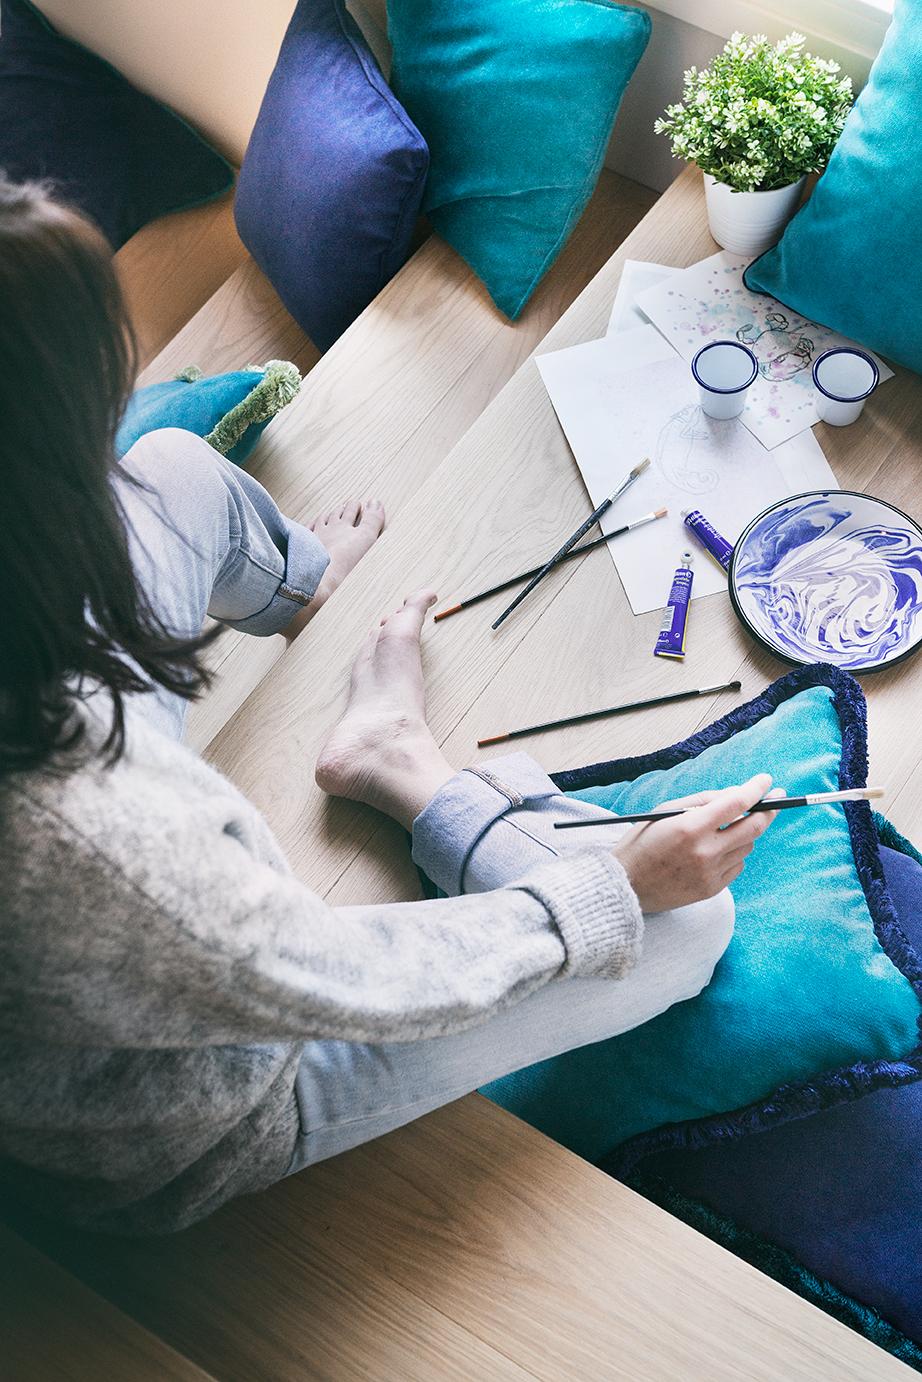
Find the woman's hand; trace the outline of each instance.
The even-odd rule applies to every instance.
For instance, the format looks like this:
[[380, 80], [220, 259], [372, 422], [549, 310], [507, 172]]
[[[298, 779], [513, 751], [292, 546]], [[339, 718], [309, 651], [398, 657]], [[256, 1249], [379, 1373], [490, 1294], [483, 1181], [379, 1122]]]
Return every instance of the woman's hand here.
[[770, 791], [772, 780], [769, 774], [758, 774], [744, 784], [663, 804], [690, 808], [682, 815], [660, 822], [640, 824], [615, 850], [615, 855], [623, 865], [644, 913], [655, 913], [711, 898], [739, 876], [756, 840], [776, 818], [772, 811], [739, 818]]

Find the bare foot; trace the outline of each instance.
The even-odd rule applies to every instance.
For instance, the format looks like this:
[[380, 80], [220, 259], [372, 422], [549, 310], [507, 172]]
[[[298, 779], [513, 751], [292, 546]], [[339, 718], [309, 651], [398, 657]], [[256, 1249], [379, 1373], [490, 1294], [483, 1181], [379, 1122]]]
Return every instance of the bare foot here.
[[296, 637], [338, 586], [379, 537], [386, 521], [382, 503], [376, 499], [357, 500], [353, 499], [317, 517], [309, 526], [329, 553], [330, 560], [315, 594], [309, 605], [299, 612], [283, 632], [289, 641]]
[[384, 617], [367, 637], [353, 667], [349, 697], [344, 714], [334, 728], [319, 757], [316, 769], [317, 785], [330, 794], [364, 802], [392, 816], [408, 828], [434, 794], [454, 773], [432, 736], [425, 719], [425, 692], [420, 653], [420, 636], [425, 614], [437, 598], [431, 590], [421, 590], [408, 597], [400, 609]]

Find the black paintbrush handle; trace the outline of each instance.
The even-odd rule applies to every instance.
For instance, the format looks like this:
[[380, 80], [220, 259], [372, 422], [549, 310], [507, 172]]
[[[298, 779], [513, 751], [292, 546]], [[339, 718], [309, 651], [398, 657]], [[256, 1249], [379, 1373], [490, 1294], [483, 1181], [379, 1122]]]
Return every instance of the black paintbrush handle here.
[[599, 506], [544, 565], [537, 572], [507, 608], [491, 626], [493, 630], [497, 629], [544, 577], [548, 572], [554, 568], [612, 505], [613, 500], [610, 496]]
[[742, 682], [736, 680], [725, 684], [687, 690], [639, 701], [587, 712], [513, 730], [478, 740], [478, 746], [482, 747], [539, 732], [588, 722], [602, 718], [683, 701], [704, 695], [715, 694], [727, 691], [740, 691]]
[[[543, 568], [536, 567], [510, 578], [488, 589], [460, 601], [455, 605], [433, 615], [435, 622], [468, 608], [517, 585], [539, 574]], [[578, 558], [591, 551], [632, 530], [637, 524], [629, 524], [572, 549], [561, 558], [561, 562]]]
[[[654, 822], [683, 815], [691, 808], [678, 808], [670, 810], [622, 815], [611, 814], [610, 819], [599, 818], [568, 822], [555, 823], [553, 828], [561, 830], [576, 829], [604, 825]], [[810, 806], [809, 798], [803, 797], [768, 799], [757, 802], [743, 814], [749, 814]]]

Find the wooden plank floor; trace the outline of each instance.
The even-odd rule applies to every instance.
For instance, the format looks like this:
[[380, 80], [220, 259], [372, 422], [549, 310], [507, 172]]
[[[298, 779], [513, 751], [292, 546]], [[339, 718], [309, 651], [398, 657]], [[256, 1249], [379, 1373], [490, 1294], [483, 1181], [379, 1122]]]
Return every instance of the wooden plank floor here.
[[[475, 1095], [391, 1135], [228, 1208], [188, 1233], [157, 1243], [104, 1242], [44, 1228], [43, 1246], [177, 1351], [220, 1379], [379, 1379], [480, 1377], [669, 1382], [860, 1382], [909, 1376], [902, 1365], [666, 1214], [485, 1101]], [[372, 618], [413, 584], [438, 577], [447, 597], [525, 564], [585, 511], [585, 494], [533, 365], [526, 364], [441, 464], [427, 465], [427, 425], [440, 415], [439, 385], [423, 404], [408, 391], [403, 427], [389, 421], [363, 371], [369, 350], [384, 353], [386, 321], [373, 320], [368, 342], [355, 333], [335, 362], [322, 361], [262, 456], [263, 478], [289, 487], [287, 502], [310, 513], [327, 477], [364, 473], [383, 430], [389, 471], [407, 467], [390, 529], [348, 583], [348, 599], [332, 601], [213, 743], [210, 756], [262, 805], [302, 878], [334, 900], [413, 895], [404, 839], [368, 811], [325, 803], [312, 784], [312, 760], [339, 707], [354, 649]], [[698, 603], [687, 668], [650, 668], [649, 648], [658, 616], [631, 618], [610, 563], [600, 554], [549, 584], [496, 638], [489, 635], [490, 606], [426, 632], [433, 726], [456, 762], [471, 761], [476, 733], [537, 714], [661, 688], [742, 671], [747, 693], [780, 670], [753, 654], [719, 596]], [[687, 175], [659, 204], [558, 324], [542, 349], [602, 335], [624, 256], [684, 264], [710, 252], [697, 180]], [[823, 440], [843, 481], [906, 468], [906, 438], [917, 399], [903, 377], [879, 392], [863, 428]], [[688, 733], [719, 707], [678, 708], [535, 741], [536, 755], [551, 768], [650, 747]], [[868, 690], [888, 729], [875, 740], [875, 756], [896, 782], [901, 771], [893, 743], [913, 692], [911, 665]], [[460, 378], [502, 343], [472, 312], [469, 329], [483, 333]], [[375, 423], [363, 430], [341, 400], [351, 382], [362, 392]], [[455, 394], [459, 379], [436, 353], [430, 372]], [[412, 327], [394, 301], [398, 341], [413, 346]], [[392, 395], [402, 377], [396, 361], [388, 378]], [[427, 307], [416, 305], [425, 346]], [[299, 457], [311, 457], [308, 477], [296, 470]], [[493, 389], [477, 377], [482, 402]]]
[[132, 1382], [207, 1382], [207, 1374], [117, 1309], [0, 1222], [0, 1371], [7, 1382], [101, 1382], [105, 1379], [128, 1379]]
[[[299, 398], [272, 424], [248, 466], [288, 514], [307, 519], [351, 494], [379, 496], [390, 514], [398, 513], [655, 201], [653, 192], [606, 170], [579, 226], [517, 323], [510, 323], [493, 307], [484, 288], [457, 255], [439, 237], [431, 237], [327, 355], [320, 359], [251, 261], [238, 271], [146, 372], [142, 383], [167, 377], [192, 360], [209, 372], [272, 356], [290, 358], [310, 373]], [[256, 640], [228, 631], [212, 652], [218, 675], [214, 690], [191, 710], [187, 739], [194, 748], [205, 746], [285, 649], [283, 639]]]
[[140, 368], [144, 368], [180, 331], [201, 306], [248, 258], [234, 226], [232, 191], [224, 196], [209, 204], [161, 217], [142, 228], [116, 253], [115, 264], [137, 336]]
[[[761, 1277], [573, 1158], [537, 1141], [473, 1098], [278, 1190], [262, 1200], [264, 1214], [283, 1196], [289, 1203], [279, 1222], [303, 1203], [305, 1232], [326, 1184], [338, 1226], [357, 1215], [352, 1195], [367, 1177], [368, 1214], [358, 1214], [349, 1240], [377, 1280], [396, 1270], [379, 1221], [400, 1209], [416, 1177], [419, 1188], [416, 1233], [432, 1233], [447, 1258], [427, 1257], [421, 1245], [398, 1279], [430, 1306], [462, 1313], [467, 1327], [539, 1376], [840, 1378], [895, 1375], [896, 1364]], [[528, 564], [585, 513], [585, 492], [533, 363], [520, 370], [448, 456], [405, 500], [384, 536], [350, 581], [349, 598], [327, 607], [213, 743], [209, 756], [262, 806], [301, 878], [338, 902], [412, 896], [416, 887], [402, 834], [367, 810], [325, 800], [312, 783], [311, 765], [342, 700], [354, 651], [379, 611], [413, 586], [436, 579], [448, 597]], [[749, 695], [783, 670], [749, 645], [722, 596], [698, 602], [686, 665], [665, 669], [648, 657], [659, 615], [633, 619], [608, 558], [599, 554], [551, 581], [496, 637], [489, 634], [490, 606], [426, 631], [424, 647], [434, 731], [456, 763], [472, 761], [477, 732], [559, 711], [740, 675]], [[699, 181], [688, 173], [659, 203], [555, 327], [542, 350], [602, 335], [625, 256], [683, 265], [710, 254]], [[821, 436], [842, 483], [879, 486], [899, 501], [913, 479], [918, 383], [902, 375], [877, 394], [862, 426]], [[726, 706], [715, 700], [565, 731], [532, 746], [550, 769], [646, 749], [685, 736]], [[897, 809], [922, 753], [922, 744], [906, 753], [905, 718], [919, 674], [912, 663], [869, 685], [876, 778], [886, 781]], [[603, 1305], [584, 1275], [583, 1237], [564, 1213], [572, 1183], [584, 1197], [585, 1216], [619, 1229], [593, 1244], [600, 1275], [619, 1284]], [[316, 466], [339, 459], [336, 437], [318, 438], [311, 428], [319, 401], [308, 397], [284, 422], [285, 449], [309, 448]], [[495, 1262], [511, 1258], [527, 1276], [527, 1263], [539, 1259], [545, 1287], [514, 1292], [514, 1308], [507, 1314], [504, 1293], [512, 1289]], [[522, 1206], [547, 1154], [557, 1192]], [[557, 1320], [546, 1282], [565, 1279], [571, 1330]], [[483, 1199], [494, 1211], [465, 1259], [471, 1228], [469, 1206]], [[618, 1316], [624, 1271], [635, 1286], [648, 1281], [648, 1294]], [[388, 449], [391, 467], [415, 452], [416, 432]], [[313, 1243], [331, 1262], [342, 1252], [338, 1232]], [[723, 1279], [718, 1324], [708, 1285]], [[566, 1340], [545, 1357], [547, 1327]], [[637, 1254], [625, 1253], [632, 1223], [638, 1223]], [[503, 1191], [493, 1183], [506, 1163], [513, 1169]], [[919, 824], [896, 811], [897, 823], [911, 830]], [[650, 1247], [662, 1233], [662, 1254]]]
[[414, 1124], [281, 1183], [261, 1196], [238, 1202], [183, 1235], [141, 1244], [45, 1231], [48, 1248], [144, 1326], [223, 1382], [516, 1382], [823, 1382], [910, 1382], [908, 1368], [678, 1221], [482, 1098], [473, 1095]]

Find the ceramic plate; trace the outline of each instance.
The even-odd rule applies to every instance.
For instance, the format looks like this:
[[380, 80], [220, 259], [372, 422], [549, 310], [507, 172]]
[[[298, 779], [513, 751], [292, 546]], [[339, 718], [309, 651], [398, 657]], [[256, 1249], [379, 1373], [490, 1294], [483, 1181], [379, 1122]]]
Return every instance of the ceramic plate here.
[[826, 662], [853, 672], [876, 670], [906, 657], [922, 644], [922, 530], [910, 517], [884, 502], [862, 494], [835, 490], [801, 494], [777, 503], [754, 519], [736, 543], [729, 576], [731, 598], [738, 617], [761, 644], [780, 659], [799, 664]]

